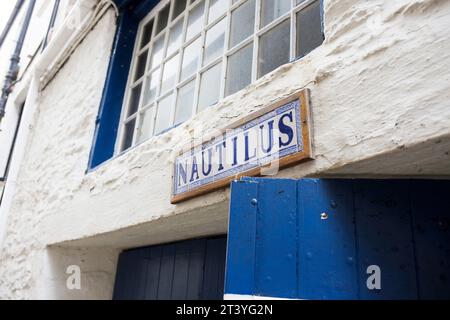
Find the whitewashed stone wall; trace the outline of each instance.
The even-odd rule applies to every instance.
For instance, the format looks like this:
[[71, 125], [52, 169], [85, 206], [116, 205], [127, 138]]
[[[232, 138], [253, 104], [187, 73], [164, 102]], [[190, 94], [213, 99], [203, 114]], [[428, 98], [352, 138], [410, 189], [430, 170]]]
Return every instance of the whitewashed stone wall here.
[[[82, 44], [40, 97], [36, 121], [18, 181], [18, 188], [10, 214], [5, 244], [0, 253], [0, 298], [110, 298], [117, 256], [120, 249], [226, 232], [229, 190], [223, 190], [176, 205], [170, 205], [171, 172], [174, 153], [187, 143], [186, 137], [195, 129], [202, 127], [207, 131], [222, 127], [274, 101], [308, 86], [312, 90], [313, 142], [315, 160], [281, 171], [278, 177], [331, 176], [354, 177], [450, 177], [450, 35], [450, 0], [325, 0], [325, 43], [305, 58], [280, 68], [239, 93], [226, 99], [217, 106], [200, 114], [184, 125], [152, 139], [90, 173], [85, 174], [114, 31], [112, 15], [105, 17]], [[65, 287], [64, 266], [81, 263], [85, 286], [81, 292], [68, 292]]]

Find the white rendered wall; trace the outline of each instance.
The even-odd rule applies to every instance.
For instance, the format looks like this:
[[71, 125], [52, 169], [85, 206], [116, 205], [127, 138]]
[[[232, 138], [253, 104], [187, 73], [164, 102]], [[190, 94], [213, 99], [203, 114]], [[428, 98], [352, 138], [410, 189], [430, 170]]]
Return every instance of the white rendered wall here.
[[[312, 90], [313, 143], [315, 160], [282, 171], [278, 176], [297, 178], [307, 176], [430, 177], [441, 178], [450, 177], [450, 35], [450, 2], [441, 0], [341, 0], [325, 1], [325, 43], [305, 58], [280, 68], [237, 94], [229, 97], [215, 107], [203, 112], [187, 123], [163, 135], [152, 139], [123, 155], [86, 174], [94, 127], [115, 29], [111, 14], [103, 18], [41, 95], [35, 123], [18, 179], [16, 193], [9, 215], [5, 244], [0, 254], [0, 298], [107, 298], [111, 296], [113, 272], [111, 265], [120, 249], [226, 232], [229, 190], [223, 190], [176, 205], [170, 205], [172, 159], [176, 151], [186, 144], [190, 132], [202, 126], [206, 131], [221, 128], [248, 114], [306, 86]], [[65, 292], [62, 265], [79, 263], [81, 256], [77, 249], [86, 253], [88, 285], [81, 295]], [[49, 260], [49, 245], [58, 247], [58, 253]], [[92, 276], [91, 270], [107, 274], [104, 278]], [[104, 252], [103, 256], [95, 257], [97, 252]]]

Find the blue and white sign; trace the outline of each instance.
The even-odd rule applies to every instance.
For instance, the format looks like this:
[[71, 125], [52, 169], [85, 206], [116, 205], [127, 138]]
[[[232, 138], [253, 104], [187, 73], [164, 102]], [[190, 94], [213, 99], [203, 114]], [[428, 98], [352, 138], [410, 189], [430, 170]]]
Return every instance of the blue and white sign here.
[[174, 168], [172, 203], [176, 203], [228, 185], [232, 180], [242, 176], [275, 175], [280, 168], [311, 158], [310, 152], [309, 125], [309, 92], [305, 90], [300, 93], [283, 100], [246, 119], [242, 120], [213, 139], [189, 150], [184, 151], [175, 159]]

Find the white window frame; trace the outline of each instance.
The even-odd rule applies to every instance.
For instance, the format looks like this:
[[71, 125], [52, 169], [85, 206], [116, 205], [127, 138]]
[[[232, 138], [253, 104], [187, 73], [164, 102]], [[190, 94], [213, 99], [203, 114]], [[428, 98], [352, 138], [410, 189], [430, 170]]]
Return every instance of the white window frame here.
[[[260, 29], [261, 13], [261, 6], [262, 0], [256, 0], [255, 25], [253, 34], [233, 47], [229, 48], [232, 12], [248, 0], [240, 0], [233, 4], [231, 0], [219, 0], [229, 2], [228, 9], [213, 21], [208, 24], [209, 8], [211, 0], [189, 0], [185, 9], [176, 19], [172, 20], [174, 12], [174, 0], [161, 0], [139, 24], [138, 31], [134, 47], [132, 60], [123, 103], [115, 149], [115, 154], [120, 154], [161, 133], [154, 134], [158, 105], [160, 101], [172, 94], [172, 100], [174, 105], [171, 110], [170, 120], [172, 125], [167, 128], [163, 133], [174, 127], [178, 90], [195, 79], [193, 109], [190, 117], [197, 115], [201, 76], [206, 71], [222, 62], [219, 98], [219, 102], [226, 97], [227, 67], [229, 57], [247, 45], [253, 42], [252, 76], [251, 83], [255, 82], [258, 78], [259, 46], [260, 37], [276, 27], [286, 20], [290, 18], [290, 62], [297, 59], [297, 13], [318, 0], [307, 0], [297, 5], [297, 0], [291, 0], [291, 9], [287, 12]], [[203, 66], [206, 32], [226, 17], [226, 23], [224, 47], [222, 55], [211, 61], [207, 65]], [[180, 82], [183, 55], [184, 49], [201, 37], [201, 49], [196, 72]], [[205, 1], [202, 31], [188, 41], [184, 42], [187, 30], [189, 12], [203, 1]], [[163, 67], [166, 62], [179, 54], [178, 67], [174, 87], [166, 92], [161, 92], [161, 84], [164, 73]], [[156, 96], [151, 103], [143, 105], [148, 76], [159, 69], [159, 79]], [[168, 47], [171, 28], [183, 19], [181, 47], [166, 56]], [[157, 68], [148, 69], [154, 43], [161, 37], [164, 37], [163, 58]], [[140, 128], [140, 123], [143, 113], [152, 109], [152, 122], [149, 137], [138, 143], [138, 135]], [[142, 84], [140, 99], [137, 112], [128, 118], [132, 88]], [[132, 145], [123, 151], [124, 132], [125, 124], [133, 120], [135, 119], [135, 124]], [[158, 13], [171, 2], [167, 26], [157, 35], [156, 31], [159, 17]], [[148, 49], [145, 72], [141, 78], [135, 81], [137, 58]], [[153, 28], [150, 42], [140, 48], [144, 28], [153, 18]]]

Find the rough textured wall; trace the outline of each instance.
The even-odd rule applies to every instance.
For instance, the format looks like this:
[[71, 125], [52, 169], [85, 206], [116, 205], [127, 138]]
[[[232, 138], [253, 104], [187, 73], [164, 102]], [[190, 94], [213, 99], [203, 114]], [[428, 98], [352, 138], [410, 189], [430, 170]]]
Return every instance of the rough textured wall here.
[[[186, 144], [186, 137], [193, 131], [203, 127], [205, 131], [221, 128], [245, 115], [306, 86], [311, 87], [314, 131], [313, 143], [316, 160], [282, 171], [279, 176], [299, 177], [307, 175], [320, 175], [355, 162], [400, 149], [407, 150], [414, 145], [450, 135], [449, 81], [445, 81], [450, 64], [448, 35], [450, 7], [449, 1], [426, 0], [371, 1], [342, 0], [338, 1], [325, 1], [325, 25], [326, 41], [322, 46], [303, 59], [284, 66], [235, 95], [229, 97], [217, 106], [198, 115], [191, 121], [163, 135], [154, 138], [109, 162], [84, 177], [80, 185], [80, 191], [73, 195], [73, 200], [62, 203], [63, 213], [47, 217], [42, 223], [48, 243], [56, 243], [105, 233], [169, 216], [177, 215], [220, 202], [227, 198], [227, 190], [220, 191], [174, 206], [169, 203], [172, 171], [171, 162], [176, 151]], [[79, 223], [67, 223], [67, 216], [83, 216]], [[366, 170], [370, 174], [382, 174], [388, 167]], [[435, 172], [449, 175], [450, 167], [437, 167]], [[400, 166], [397, 174], [414, 174], [414, 168], [408, 171]], [[442, 158], [449, 158], [441, 148], [434, 151], [436, 157], [442, 150]], [[52, 232], [54, 224], [59, 226], [58, 233]], [[411, 162], [418, 160], [421, 156], [416, 156]]]
[[[75, 195], [79, 193], [87, 165], [99, 103], [105, 78], [115, 31], [114, 14], [110, 11], [102, 19], [86, 38], [74, 54], [49, 85], [41, 94], [34, 127], [29, 140], [17, 183], [17, 191], [8, 220], [8, 227], [4, 246], [0, 254], [0, 298], [32, 298], [41, 297], [42, 291], [37, 291], [38, 280], [44, 278], [44, 270], [49, 268], [49, 261], [45, 265], [46, 244], [43, 240], [43, 232], [41, 221], [46, 217], [63, 214], [63, 204], [72, 201]], [[66, 217], [66, 223], [71, 224], [77, 217]]]
[[[427, 160], [433, 165], [431, 175], [450, 175], [448, 141], [450, 137], [450, 84], [448, 72], [450, 68], [450, 44], [448, 32], [450, 28], [450, 2], [443, 0], [325, 0], [325, 43], [305, 58], [281, 68], [185, 124], [161, 136], [152, 139], [90, 173], [85, 174], [94, 125], [102, 88], [113, 31], [112, 25], [104, 19], [82, 45], [42, 96], [36, 126], [18, 182], [20, 186], [11, 212], [10, 225], [5, 251], [1, 252], [0, 281], [0, 297], [31, 297], [36, 280], [43, 278], [45, 245], [83, 239], [86, 245], [93, 246], [109, 242], [121, 248], [139, 231], [143, 242], [152, 238], [152, 220], [164, 225], [164, 221], [173, 221], [163, 232], [173, 240], [199, 235], [208, 221], [218, 226], [216, 232], [226, 231], [226, 210], [195, 216], [200, 208], [216, 208], [227, 201], [228, 190], [219, 191], [175, 206], [170, 204], [171, 168], [174, 153], [185, 144], [188, 134], [202, 126], [206, 131], [222, 127], [276, 100], [289, 95], [306, 86], [312, 89], [313, 144], [316, 160], [282, 171], [279, 177], [301, 177], [307, 175], [325, 175], [330, 172], [336, 173], [352, 164], [401, 151], [404, 156], [396, 158], [397, 174], [412, 175], [424, 173], [419, 165], [407, 167], [400, 165], [406, 161], [419, 164], [430, 155], [416, 151], [413, 158], [408, 158], [408, 151], [424, 143], [435, 157]], [[379, 160], [375, 163], [360, 170], [369, 175], [387, 174], [393, 163]], [[196, 220], [186, 230], [176, 217], [191, 217]]]

